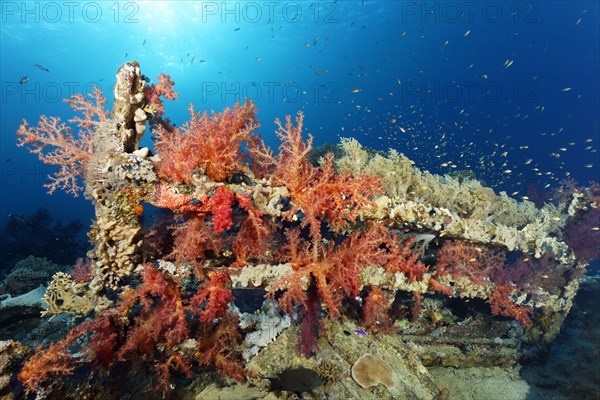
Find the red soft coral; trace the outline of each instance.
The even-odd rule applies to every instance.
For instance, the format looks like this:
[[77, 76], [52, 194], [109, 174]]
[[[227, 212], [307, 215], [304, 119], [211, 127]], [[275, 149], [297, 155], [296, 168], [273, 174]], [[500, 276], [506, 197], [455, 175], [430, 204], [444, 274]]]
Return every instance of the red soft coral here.
[[37, 127], [30, 127], [24, 119], [17, 132], [17, 146], [26, 146], [31, 154], [36, 154], [43, 163], [59, 167], [58, 171], [49, 177], [50, 182], [44, 185], [51, 195], [56, 189], [62, 189], [77, 197], [82, 190], [80, 179], [84, 176], [86, 168], [93, 155], [94, 142], [93, 140], [96, 128], [101, 123], [108, 121], [109, 115], [104, 106], [106, 101], [102, 96], [102, 91], [95, 87], [88, 99], [81, 95], [75, 95], [70, 99], [65, 100], [74, 110], [83, 113], [82, 117], [76, 116], [68, 121], [79, 126], [77, 135], [74, 134], [72, 128], [56, 117], [41, 116]]
[[141, 309], [134, 319], [133, 326], [128, 333], [126, 341], [117, 354], [122, 361], [131, 354], [142, 356], [148, 355], [152, 356], [159, 345], [167, 349], [172, 348], [189, 337], [189, 328], [187, 324], [185, 312], [180, 290], [177, 284], [173, 282], [169, 282], [163, 277], [162, 273], [150, 264], [145, 264], [143, 276], [143, 283], [135, 291], [134, 297], [138, 299]]
[[205, 251], [212, 251], [216, 254], [219, 254], [226, 243], [220, 236], [214, 234], [213, 230], [204, 217], [192, 213], [185, 221], [173, 226], [174, 232], [174, 242], [173, 249], [168, 257], [179, 262], [190, 262], [194, 263], [204, 258]]
[[164, 102], [161, 97], [168, 100], [176, 100], [179, 94], [175, 92], [173, 88], [175, 84], [171, 79], [170, 75], [162, 73], [158, 75], [158, 82], [145, 87], [144, 90], [144, 96], [145, 102], [153, 108], [155, 113], [154, 117], [162, 118], [164, 111]]
[[435, 279], [442, 277], [447, 276], [454, 280], [458, 280], [463, 277], [469, 280], [470, 284], [487, 285], [491, 285], [490, 276], [496, 271], [505, 268], [506, 262], [506, 253], [499, 249], [493, 249], [482, 245], [474, 244], [458, 240], [451, 240], [445, 242], [438, 252], [437, 259]]
[[321, 221], [326, 220], [332, 229], [339, 232], [354, 224], [359, 216], [373, 206], [372, 198], [383, 192], [381, 178], [370, 176], [354, 176], [349, 173], [336, 173], [333, 164], [333, 155], [327, 154], [320, 166], [313, 166], [307, 156], [312, 148], [312, 136], [308, 135], [306, 143], [302, 139], [303, 114], [299, 113], [296, 119], [296, 126], [292, 123], [290, 115], [286, 117], [285, 127], [276, 119], [278, 129], [276, 133], [281, 141], [277, 157], [262, 143], [258, 146], [250, 148], [257, 170], [269, 171], [274, 183], [286, 187], [291, 194], [292, 209], [285, 214], [290, 220], [301, 210], [304, 214], [303, 226], [309, 226], [311, 235], [315, 241], [319, 241], [320, 235]]
[[44, 384], [57, 377], [72, 374], [75, 369], [76, 359], [68, 349], [77, 339], [88, 332], [92, 323], [86, 322], [77, 326], [70, 331], [65, 338], [53, 343], [48, 348], [43, 349], [41, 345], [36, 349], [32, 357], [26, 361], [18, 375], [19, 380], [24, 384], [28, 391], [36, 391], [42, 388]]
[[228, 304], [234, 299], [231, 290], [224, 285], [229, 282], [229, 277], [226, 272], [216, 273], [209, 273], [209, 280], [205, 287], [199, 290], [190, 300], [190, 310], [199, 315], [202, 322], [210, 322], [217, 318], [222, 317], [227, 310]]
[[232, 211], [235, 195], [233, 192], [224, 186], [218, 186], [210, 200], [214, 232], [218, 234], [230, 229], [233, 228]]
[[190, 182], [193, 172], [197, 169], [207, 174], [209, 178], [215, 181], [222, 182], [229, 176], [235, 173], [244, 171], [248, 162], [248, 158], [244, 151], [244, 146], [259, 141], [258, 137], [253, 133], [258, 125], [255, 118], [256, 108], [253, 102], [249, 101], [241, 105], [236, 103], [232, 109], [226, 109], [221, 113], [217, 114], [197, 113], [190, 105], [190, 120], [184, 124], [182, 128], [169, 130], [160, 127], [154, 133], [156, 140], [155, 147], [162, 160], [158, 163], [158, 171], [160, 176], [181, 183]]
[[[373, 225], [361, 232], [353, 232], [338, 246], [332, 241], [327, 245], [320, 243], [302, 241], [298, 229], [287, 235], [288, 244], [285, 248], [294, 272], [278, 281], [271, 287], [270, 296], [274, 297], [276, 291], [285, 291], [278, 301], [281, 307], [286, 313], [292, 313], [295, 305], [300, 304], [306, 306], [307, 297], [305, 291], [311, 281], [314, 281], [318, 295], [325, 307], [330, 318], [335, 318], [341, 314], [341, 303], [344, 296], [351, 297], [357, 297], [361, 283], [360, 275], [363, 269], [370, 266], [388, 266], [392, 272], [399, 262], [405, 261], [403, 268], [409, 275], [422, 276], [421, 270], [425, 268], [421, 263], [413, 260], [412, 264], [408, 262], [412, 257], [408, 256], [403, 248], [401, 252], [391, 246], [384, 245], [395, 240], [383, 226]], [[413, 267], [417, 272], [410, 272]]]
[[209, 202], [208, 196], [205, 196], [198, 200], [194, 195], [187, 195], [179, 193], [175, 193], [167, 184], [162, 183], [157, 186], [154, 194], [151, 200], [151, 204], [159, 208], [166, 208], [171, 210], [174, 212], [184, 212], [189, 211], [197, 213], [205, 214], [209, 213], [211, 204]]
[[514, 292], [518, 289], [507, 285], [497, 285], [494, 289], [488, 301], [491, 307], [492, 314], [515, 319], [521, 322], [525, 326], [531, 322], [529, 315], [533, 312], [533, 307], [524, 306], [520, 306], [514, 303], [510, 296]]
[[263, 212], [254, 207], [250, 196], [236, 192], [236, 199], [239, 205], [247, 214], [240, 227], [233, 244], [232, 249], [236, 257], [236, 261], [234, 266], [242, 266], [246, 264], [248, 258], [262, 259], [269, 251], [272, 241], [272, 230], [269, 223], [263, 219]]
[[239, 357], [239, 352], [235, 351], [233, 344], [238, 343], [241, 338], [241, 334], [239, 328], [239, 317], [235, 314], [227, 312], [222, 319], [215, 323], [207, 323], [202, 325], [201, 332], [197, 341], [197, 349], [196, 356], [201, 364], [206, 366], [213, 365], [219, 372], [228, 376], [240, 382], [244, 380], [244, 369]]
[[390, 329], [392, 324], [387, 312], [390, 307], [390, 301], [381, 288], [374, 286], [366, 297], [363, 308], [363, 322], [372, 332], [377, 332], [383, 329], [385, 331]]

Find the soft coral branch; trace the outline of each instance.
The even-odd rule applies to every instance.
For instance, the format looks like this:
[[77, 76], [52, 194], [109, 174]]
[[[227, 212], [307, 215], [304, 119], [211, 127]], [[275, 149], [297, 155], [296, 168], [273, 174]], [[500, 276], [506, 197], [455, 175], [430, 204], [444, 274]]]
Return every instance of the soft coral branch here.
[[355, 176], [349, 173], [336, 173], [333, 164], [333, 155], [329, 154], [324, 157], [320, 166], [313, 166], [307, 156], [312, 148], [312, 136], [308, 134], [308, 140], [303, 141], [302, 131], [303, 127], [303, 114], [299, 113], [296, 119], [296, 125], [293, 124], [290, 116], [286, 117], [285, 126], [277, 119], [277, 134], [281, 141], [277, 157], [263, 144], [250, 149], [258, 170], [270, 171], [275, 184], [285, 186], [290, 192], [292, 207], [285, 215], [289, 220], [294, 219], [300, 210], [304, 215], [302, 226], [308, 226], [312, 237], [315, 243], [319, 243], [322, 221], [326, 221], [334, 231], [340, 232], [354, 224], [360, 216], [374, 206], [372, 199], [377, 195], [382, 193], [381, 179], [373, 176]]
[[165, 129], [161, 127], [154, 132], [156, 140], [155, 146], [161, 157], [158, 167], [159, 174], [163, 177], [179, 183], [185, 183], [190, 182], [193, 172], [197, 169], [207, 174], [210, 179], [221, 182], [225, 181], [227, 177], [237, 172], [243, 172], [249, 160], [244, 151], [244, 144], [258, 143], [259, 139], [254, 133], [258, 125], [255, 118], [256, 108], [253, 102], [249, 101], [241, 105], [236, 103], [232, 109], [226, 109], [221, 113], [214, 113], [210, 114], [195, 112], [193, 106], [190, 106], [190, 120], [179, 129]]
[[109, 114], [104, 108], [106, 101], [98, 88], [94, 88], [88, 99], [81, 95], [75, 95], [70, 99], [65, 100], [75, 111], [80, 112], [83, 116], [76, 116], [68, 122], [78, 124], [79, 130], [76, 136], [71, 128], [56, 117], [41, 116], [37, 127], [31, 127], [24, 119], [17, 132], [17, 146], [26, 146], [31, 154], [36, 154], [43, 163], [59, 167], [58, 171], [49, 176], [50, 182], [44, 185], [52, 195], [59, 188], [77, 197], [82, 189], [80, 181], [84, 174], [87, 166], [93, 155], [95, 131], [99, 123], [108, 121]]
[[514, 303], [510, 296], [518, 289], [507, 285], [497, 285], [494, 289], [488, 301], [491, 307], [492, 314], [515, 319], [521, 322], [525, 326], [531, 322], [529, 315], [533, 312], [533, 307], [524, 306], [520, 306]]
[[228, 304], [234, 299], [231, 290], [224, 285], [229, 282], [229, 275], [225, 272], [220, 273], [211, 273], [208, 282], [205, 287], [199, 290], [190, 300], [190, 310], [198, 315], [202, 322], [210, 322], [219, 317], [223, 316], [227, 310]]

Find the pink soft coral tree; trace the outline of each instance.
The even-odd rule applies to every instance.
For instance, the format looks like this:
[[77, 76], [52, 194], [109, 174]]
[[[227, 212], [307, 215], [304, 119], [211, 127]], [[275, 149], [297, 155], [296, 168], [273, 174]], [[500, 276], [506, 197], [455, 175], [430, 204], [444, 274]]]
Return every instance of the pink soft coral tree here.
[[83, 116], [77, 116], [67, 121], [78, 126], [78, 134], [74, 133], [72, 128], [57, 117], [47, 117], [42, 115], [37, 127], [31, 127], [24, 119], [17, 132], [17, 146], [25, 146], [32, 154], [36, 154], [43, 163], [56, 166], [60, 169], [49, 177], [50, 182], [44, 185], [52, 195], [59, 188], [77, 197], [82, 190], [80, 180], [83, 176], [88, 163], [93, 158], [94, 144], [94, 135], [98, 125], [109, 120], [109, 114], [105, 109], [106, 99], [103, 98], [101, 90], [95, 87], [88, 99], [78, 93], [65, 101], [77, 112], [81, 112]]

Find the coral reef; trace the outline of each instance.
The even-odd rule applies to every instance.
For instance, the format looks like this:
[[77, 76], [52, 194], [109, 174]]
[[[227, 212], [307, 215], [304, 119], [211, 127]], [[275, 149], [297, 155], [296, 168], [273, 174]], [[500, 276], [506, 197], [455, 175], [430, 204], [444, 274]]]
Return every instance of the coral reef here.
[[56, 272], [63, 271], [69, 267], [52, 263], [44, 258], [39, 258], [30, 256], [17, 262], [12, 270], [4, 278], [0, 285], [0, 294], [8, 293], [14, 296], [21, 295], [42, 285], [46, 286]]
[[[284, 376], [287, 369], [321, 371], [326, 385], [313, 390], [360, 398], [429, 398], [443, 395], [419, 360], [431, 364], [515, 362], [521, 348], [544, 347], [553, 340], [570, 308], [592, 253], [577, 244], [585, 229], [577, 222], [583, 213], [598, 210], [598, 196], [574, 187], [555, 203], [538, 208], [531, 202], [515, 200], [468, 177], [436, 176], [413, 167], [413, 162], [392, 149], [387, 156], [370, 152], [353, 139], [343, 139], [339, 158], [329, 152], [312, 163], [312, 136], [304, 137], [303, 113], [276, 122], [280, 146], [276, 153], [257, 134], [256, 106], [249, 101], [218, 113], [197, 112], [191, 105], [189, 121], [177, 128], [165, 116], [163, 100], [177, 98], [170, 76], [160, 74], [158, 83], [150, 86], [134, 60], [118, 69], [112, 114], [106, 111], [101, 93], [95, 89], [89, 100], [77, 95], [69, 102], [82, 116], [69, 120], [79, 125], [77, 136], [57, 119], [43, 117], [37, 128], [24, 122], [18, 132], [19, 141], [45, 162], [62, 167], [48, 186], [51, 192], [60, 187], [76, 195], [82, 190], [78, 177], [84, 177], [86, 196], [93, 201], [97, 217], [89, 234], [95, 248], [88, 253], [90, 269], [77, 272], [77, 280], [58, 272], [43, 298], [49, 308], [43, 314], [89, 314], [89, 319], [74, 326], [63, 340], [38, 348], [25, 363], [18, 377], [29, 392], [58, 390], [52, 382], [66, 374], [96, 390], [105, 375], [118, 368], [153, 370], [152, 384], [166, 394], [177, 378], [215, 372], [227, 378], [222, 382], [246, 381], [266, 390], [265, 379]], [[254, 315], [238, 311], [234, 290], [258, 289], [267, 301]], [[156, 228], [146, 229], [139, 221], [149, 204], [158, 209]], [[157, 154], [137, 146], [148, 125], [153, 132]], [[472, 352], [460, 349], [466, 341], [476, 348]], [[407, 343], [401, 342], [389, 332], [397, 332]]]

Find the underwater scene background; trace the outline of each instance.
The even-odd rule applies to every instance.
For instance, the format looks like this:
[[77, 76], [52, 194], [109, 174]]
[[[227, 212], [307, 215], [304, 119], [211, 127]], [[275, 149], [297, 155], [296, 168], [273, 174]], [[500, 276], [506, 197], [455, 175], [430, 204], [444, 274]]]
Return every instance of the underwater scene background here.
[[585, 399], [600, 398], [599, 258], [600, 254], [600, 4], [595, 1], [336, 1], [29, 1], [0, 2], [1, 113], [0, 120], [0, 394], [9, 398], [211, 398]]

